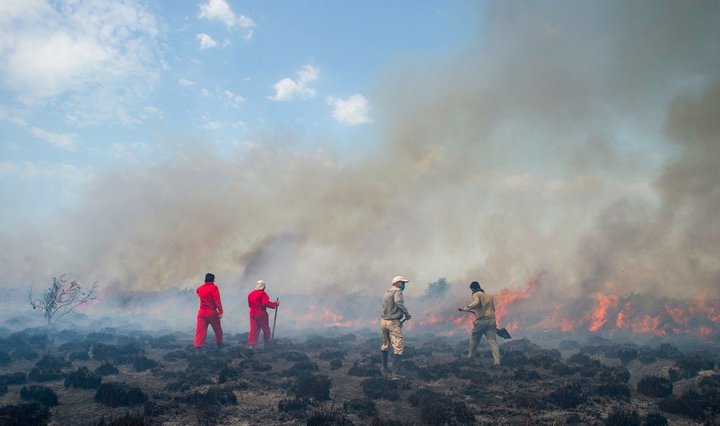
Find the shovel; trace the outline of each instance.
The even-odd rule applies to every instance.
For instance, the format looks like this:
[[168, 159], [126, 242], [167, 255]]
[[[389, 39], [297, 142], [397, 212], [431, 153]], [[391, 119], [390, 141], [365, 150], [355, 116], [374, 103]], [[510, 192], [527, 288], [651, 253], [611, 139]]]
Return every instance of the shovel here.
[[[274, 334], [276, 323], [277, 318], [277, 314], [279, 307], [276, 307], [275, 310], [273, 324], [271, 332], [271, 340], [274, 344]], [[276, 302], [279, 302], [279, 296], [276, 300]]]

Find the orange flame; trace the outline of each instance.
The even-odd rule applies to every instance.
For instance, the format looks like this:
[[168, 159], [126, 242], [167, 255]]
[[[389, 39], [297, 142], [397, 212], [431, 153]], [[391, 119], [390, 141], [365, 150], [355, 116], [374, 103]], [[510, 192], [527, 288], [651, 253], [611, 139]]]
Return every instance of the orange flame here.
[[518, 300], [525, 299], [531, 296], [539, 286], [539, 282], [537, 279], [533, 279], [528, 282], [527, 288], [520, 290], [503, 289], [500, 293], [494, 296], [495, 304], [495, 311], [496, 319], [499, 323], [506, 314], [509, 306]]
[[617, 306], [618, 300], [618, 296], [613, 294], [605, 295], [597, 292], [595, 300], [596, 300], [595, 306], [591, 315], [591, 321], [588, 327], [589, 331], [594, 332], [598, 331], [606, 322], [607, 309]]

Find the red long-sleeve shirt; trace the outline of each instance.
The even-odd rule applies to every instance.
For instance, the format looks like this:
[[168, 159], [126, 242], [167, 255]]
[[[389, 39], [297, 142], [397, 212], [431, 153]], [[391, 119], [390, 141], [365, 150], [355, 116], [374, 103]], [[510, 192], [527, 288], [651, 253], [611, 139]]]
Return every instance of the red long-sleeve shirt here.
[[248, 294], [248, 304], [250, 308], [250, 315], [256, 315], [264, 311], [268, 308], [274, 309], [277, 307], [277, 303], [269, 300], [269, 296], [267, 294], [264, 290], [254, 290]]
[[207, 282], [197, 288], [196, 291], [200, 299], [199, 313], [212, 313], [216, 312], [221, 315], [223, 314], [223, 309], [218, 288], [213, 282]]

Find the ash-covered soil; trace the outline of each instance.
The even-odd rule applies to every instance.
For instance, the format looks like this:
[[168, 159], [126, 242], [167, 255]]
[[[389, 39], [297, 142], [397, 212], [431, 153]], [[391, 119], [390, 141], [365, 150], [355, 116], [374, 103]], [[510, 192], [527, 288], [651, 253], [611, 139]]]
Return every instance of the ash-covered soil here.
[[400, 380], [393, 382], [381, 374], [378, 336], [369, 332], [311, 336], [303, 339], [280, 338], [272, 348], [249, 351], [241, 343], [243, 335], [227, 336], [224, 348], [192, 349], [190, 335], [153, 333], [113, 329], [85, 332], [37, 328], [11, 333], [6, 328], [0, 338], [0, 425], [184, 425], [243, 424], [282, 425], [304, 424], [371, 425], [528, 425], [640, 425], [685, 424], [712, 425], [720, 423], [720, 377], [718, 348], [683, 350], [670, 344], [643, 346], [616, 343], [598, 338], [582, 342], [566, 340], [548, 349], [523, 338], [502, 343], [503, 366], [494, 368], [488, 351], [481, 351], [478, 360], [464, 359], [468, 341], [408, 333]]

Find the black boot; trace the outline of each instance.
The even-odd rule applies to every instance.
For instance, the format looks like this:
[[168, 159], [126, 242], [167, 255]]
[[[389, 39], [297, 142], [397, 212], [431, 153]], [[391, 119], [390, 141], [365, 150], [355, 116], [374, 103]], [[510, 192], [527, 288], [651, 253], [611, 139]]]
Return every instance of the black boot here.
[[400, 364], [402, 361], [402, 355], [396, 354], [394, 354], [392, 368], [392, 375], [391, 379], [394, 380], [399, 380], [400, 378], [399, 372], [400, 368]]
[[388, 351], [381, 351], [382, 359], [382, 370], [383, 374], [389, 374], [390, 372], [389, 368], [388, 367], [388, 358], [389, 354]]

